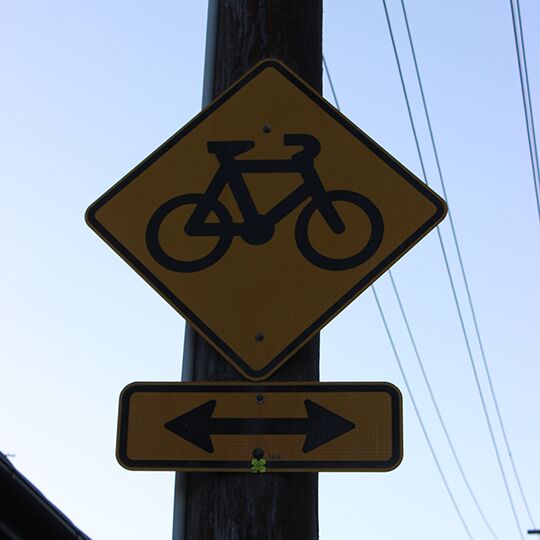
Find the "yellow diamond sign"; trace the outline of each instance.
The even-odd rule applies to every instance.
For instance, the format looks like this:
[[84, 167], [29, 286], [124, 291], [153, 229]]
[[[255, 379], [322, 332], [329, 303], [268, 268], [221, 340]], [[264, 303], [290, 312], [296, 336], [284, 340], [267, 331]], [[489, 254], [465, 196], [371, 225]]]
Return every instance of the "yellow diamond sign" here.
[[277, 60], [260, 63], [88, 208], [87, 223], [246, 377], [256, 381], [267, 377], [444, 218], [447, 209], [443, 200]]

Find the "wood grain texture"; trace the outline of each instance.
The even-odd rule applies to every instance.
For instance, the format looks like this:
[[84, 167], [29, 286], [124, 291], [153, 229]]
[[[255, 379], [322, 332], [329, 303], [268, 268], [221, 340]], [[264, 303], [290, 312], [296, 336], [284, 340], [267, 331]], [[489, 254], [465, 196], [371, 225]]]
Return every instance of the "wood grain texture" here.
[[[312, 540], [318, 538], [318, 478], [316, 473], [292, 474], [253, 474], [187, 473], [186, 478], [186, 540], [241, 540], [248, 539], [267, 540]], [[218, 96], [254, 65], [265, 58], [275, 58], [281, 60], [318, 91], [322, 91], [322, 0], [220, 0], [214, 86], [214, 96]], [[194, 366], [193, 381], [240, 381], [244, 378], [199, 335], [194, 334]], [[274, 381], [319, 381], [319, 336], [317, 335], [284, 364], [269, 380]]]
[[214, 96], [219, 95], [255, 64], [266, 58], [275, 58], [282, 61], [319, 92], [322, 92], [322, 0], [220, 0], [219, 11], [215, 77], [214, 82]]

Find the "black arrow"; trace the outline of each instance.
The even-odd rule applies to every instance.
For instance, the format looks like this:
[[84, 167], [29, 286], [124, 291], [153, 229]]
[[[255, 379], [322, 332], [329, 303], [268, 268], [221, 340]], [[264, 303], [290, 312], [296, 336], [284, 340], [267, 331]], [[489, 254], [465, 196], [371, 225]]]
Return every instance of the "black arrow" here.
[[266, 435], [301, 434], [307, 435], [302, 449], [305, 454], [355, 428], [355, 424], [319, 405], [310, 400], [305, 399], [304, 403], [307, 411], [307, 418], [269, 418], [265, 419], [249, 418], [211, 418], [216, 406], [216, 400], [211, 400], [166, 423], [165, 428], [209, 453], [213, 453], [214, 449], [210, 436], [219, 434], [232, 435], [249, 435], [262, 434]]

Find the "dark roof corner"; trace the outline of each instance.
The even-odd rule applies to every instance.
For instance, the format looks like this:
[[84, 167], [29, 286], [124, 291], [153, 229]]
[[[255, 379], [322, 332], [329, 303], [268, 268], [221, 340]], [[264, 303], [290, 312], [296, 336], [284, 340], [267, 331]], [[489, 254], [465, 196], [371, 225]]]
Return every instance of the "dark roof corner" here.
[[4, 536], [10, 540], [28, 540], [38, 538], [48, 538], [58, 540], [90, 540], [90, 538], [79, 529], [27, 479], [18, 471], [4, 454], [0, 451], [0, 537]]

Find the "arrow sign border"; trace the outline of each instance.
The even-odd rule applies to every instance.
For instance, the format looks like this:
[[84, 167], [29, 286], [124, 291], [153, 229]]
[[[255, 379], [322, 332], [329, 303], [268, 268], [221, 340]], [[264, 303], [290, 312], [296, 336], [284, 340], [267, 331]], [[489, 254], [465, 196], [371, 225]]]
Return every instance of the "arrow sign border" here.
[[[121, 392], [119, 403], [119, 417], [117, 443], [117, 459], [124, 468], [131, 470], [183, 470], [187, 471], [248, 472], [251, 465], [249, 459], [241, 460], [160, 460], [130, 459], [127, 454], [128, 443], [127, 439], [130, 405], [130, 398], [137, 393], [212, 393], [216, 394], [232, 392], [262, 394], [285, 392], [291, 393], [295, 392], [319, 394], [331, 392], [347, 393], [372, 392], [380, 392], [388, 394], [391, 400], [392, 456], [387, 460], [312, 460], [308, 459], [300, 461], [270, 460], [266, 462], [267, 472], [282, 472], [303, 470], [307, 472], [340, 471], [355, 471], [386, 472], [394, 469], [400, 464], [403, 456], [402, 411], [402, 396], [398, 388], [390, 383], [381, 382], [355, 383], [269, 383], [262, 384], [252, 383], [151, 383], [137, 382], [129, 385]], [[317, 399], [310, 395], [310, 400]]]
[[[123, 178], [100, 197], [88, 208], [85, 217], [88, 225], [168, 302], [223, 354], [228, 361], [248, 379], [256, 381], [266, 379], [286, 361], [318, 331], [328, 323], [363, 291], [417, 243], [426, 234], [443, 219], [447, 211], [446, 203], [429, 187], [350, 121], [312, 88], [281, 62], [270, 58], [261, 62], [240, 79]], [[383, 260], [314, 321], [282, 350], [263, 368], [258, 370], [254, 369], [227, 344], [226, 339], [216, 333], [208, 326], [118, 239], [107, 230], [98, 220], [96, 214], [101, 208], [207, 118], [224, 103], [264, 70], [272, 67], [299, 89], [302, 93], [383, 161], [416, 190], [433, 204], [436, 210], [432, 217], [401, 243]]]

